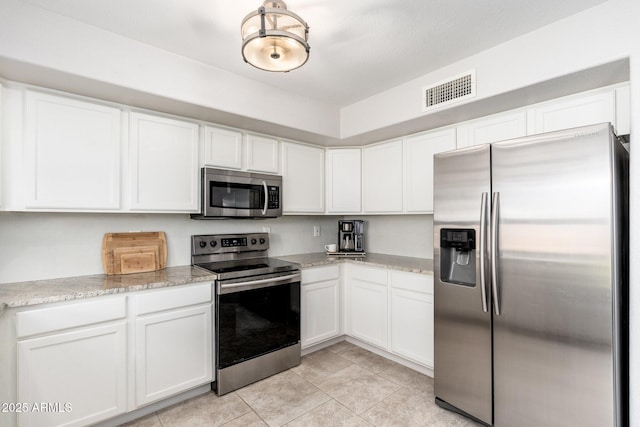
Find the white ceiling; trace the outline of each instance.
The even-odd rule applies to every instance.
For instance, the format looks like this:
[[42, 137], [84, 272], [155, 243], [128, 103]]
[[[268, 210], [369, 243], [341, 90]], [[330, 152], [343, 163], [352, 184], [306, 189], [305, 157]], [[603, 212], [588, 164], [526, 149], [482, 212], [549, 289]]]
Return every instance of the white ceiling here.
[[26, 2], [112, 32], [228, 71], [255, 80], [336, 106], [348, 105], [533, 30], [601, 3], [606, 0], [298, 0], [287, 0], [288, 8], [305, 19], [310, 27], [311, 59], [301, 68], [288, 73], [271, 73], [258, 70], [243, 62], [240, 52], [240, 22], [247, 14], [261, 5], [261, 0], [21, 0]]

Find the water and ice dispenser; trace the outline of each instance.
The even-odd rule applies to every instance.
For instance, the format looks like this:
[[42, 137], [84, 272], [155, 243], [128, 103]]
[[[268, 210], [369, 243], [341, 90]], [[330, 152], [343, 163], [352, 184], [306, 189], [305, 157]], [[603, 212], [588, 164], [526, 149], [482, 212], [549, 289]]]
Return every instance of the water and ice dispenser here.
[[474, 229], [443, 229], [440, 230], [440, 280], [444, 282], [474, 287], [476, 283], [476, 242]]

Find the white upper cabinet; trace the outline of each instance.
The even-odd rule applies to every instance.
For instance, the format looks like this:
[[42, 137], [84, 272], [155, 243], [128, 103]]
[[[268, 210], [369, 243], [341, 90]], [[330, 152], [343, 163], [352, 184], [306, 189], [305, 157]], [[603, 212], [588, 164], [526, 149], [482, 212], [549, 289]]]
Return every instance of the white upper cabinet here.
[[25, 96], [23, 176], [12, 185], [24, 185], [24, 208], [40, 210], [114, 210], [120, 208], [121, 144], [120, 123], [122, 114], [118, 109], [98, 104], [27, 90]]
[[324, 213], [324, 156], [325, 150], [321, 148], [292, 142], [282, 142], [283, 206], [283, 213]]
[[517, 112], [510, 112], [493, 115], [489, 117], [484, 118], [463, 123], [457, 126], [456, 148], [461, 148], [520, 137], [527, 135], [527, 115], [525, 111], [519, 111]]
[[358, 148], [351, 149], [328, 149], [326, 152], [327, 159], [326, 176], [326, 189], [327, 213], [357, 213], [361, 211], [361, 154], [362, 150]]
[[140, 113], [131, 113], [129, 127], [130, 132], [129, 151], [130, 204], [131, 211], [197, 212], [199, 207], [198, 133], [198, 124]]
[[609, 90], [605, 92], [588, 95], [582, 95], [562, 98], [533, 107], [530, 112], [529, 134], [534, 134], [605, 122], [610, 122], [615, 124], [615, 91]]
[[246, 165], [246, 170], [256, 172], [277, 174], [279, 171], [279, 141], [276, 139], [249, 134], [247, 136]]
[[453, 127], [442, 131], [431, 132], [411, 137], [404, 140], [404, 152], [405, 212], [410, 213], [428, 213], [433, 212], [433, 156], [437, 153], [456, 149], [456, 132]]
[[403, 209], [403, 140], [389, 142], [368, 146], [363, 149], [363, 196], [365, 213], [401, 213]]
[[204, 165], [208, 166], [232, 169], [242, 169], [242, 133], [236, 131], [210, 126], [204, 126], [203, 156]]

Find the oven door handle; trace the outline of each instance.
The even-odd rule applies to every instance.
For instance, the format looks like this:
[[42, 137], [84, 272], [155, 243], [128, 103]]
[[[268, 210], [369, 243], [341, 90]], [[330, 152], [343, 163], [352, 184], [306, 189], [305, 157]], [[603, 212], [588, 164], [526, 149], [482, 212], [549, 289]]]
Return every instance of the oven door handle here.
[[244, 288], [241, 290], [248, 290], [276, 286], [288, 283], [293, 283], [300, 280], [301, 276], [300, 272], [284, 276], [273, 277], [264, 279], [253, 280], [235, 283], [223, 284], [218, 284], [218, 294], [224, 294], [238, 291], [238, 288]]

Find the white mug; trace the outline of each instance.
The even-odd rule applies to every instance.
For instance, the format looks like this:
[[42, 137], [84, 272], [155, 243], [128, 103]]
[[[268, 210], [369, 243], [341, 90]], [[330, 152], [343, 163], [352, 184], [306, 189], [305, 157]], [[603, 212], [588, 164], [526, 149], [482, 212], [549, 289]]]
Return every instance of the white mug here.
[[327, 244], [329, 245], [325, 245], [324, 247], [327, 252], [336, 252], [337, 250], [337, 245], [335, 244]]

